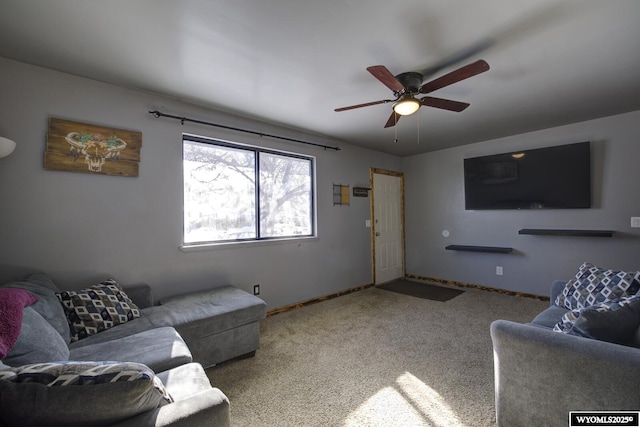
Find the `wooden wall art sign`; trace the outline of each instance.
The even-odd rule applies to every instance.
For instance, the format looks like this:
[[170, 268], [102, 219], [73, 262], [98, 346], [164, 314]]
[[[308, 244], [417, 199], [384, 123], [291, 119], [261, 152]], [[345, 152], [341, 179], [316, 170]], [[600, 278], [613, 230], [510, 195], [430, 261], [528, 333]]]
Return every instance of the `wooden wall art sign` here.
[[142, 138], [142, 133], [133, 131], [82, 123], [54, 118], [50, 118], [45, 151], [44, 168], [48, 170], [54, 170], [133, 177], [138, 176]]

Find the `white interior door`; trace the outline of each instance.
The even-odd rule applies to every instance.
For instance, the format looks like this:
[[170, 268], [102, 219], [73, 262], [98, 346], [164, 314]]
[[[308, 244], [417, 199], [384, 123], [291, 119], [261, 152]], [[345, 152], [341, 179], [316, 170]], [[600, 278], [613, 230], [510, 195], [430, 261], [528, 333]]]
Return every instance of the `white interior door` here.
[[374, 225], [373, 223], [375, 263], [375, 284], [379, 284], [403, 277], [404, 271], [402, 208], [402, 177], [398, 176], [374, 173], [373, 178]]

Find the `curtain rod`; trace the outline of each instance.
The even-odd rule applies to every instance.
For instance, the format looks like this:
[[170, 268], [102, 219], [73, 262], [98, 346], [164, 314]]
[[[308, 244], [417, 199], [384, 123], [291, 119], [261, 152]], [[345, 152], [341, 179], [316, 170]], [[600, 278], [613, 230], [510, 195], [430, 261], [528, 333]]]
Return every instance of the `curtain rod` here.
[[263, 137], [268, 137], [287, 141], [310, 145], [320, 147], [326, 150], [329, 149], [337, 151], [342, 150], [338, 147], [330, 146], [309, 142], [291, 138], [243, 129], [199, 120], [167, 114], [156, 110], [148, 112], [157, 118], [164, 117], [180, 120], [184, 126], [184, 122], [188, 122], [200, 124], [232, 130], [256, 135]]

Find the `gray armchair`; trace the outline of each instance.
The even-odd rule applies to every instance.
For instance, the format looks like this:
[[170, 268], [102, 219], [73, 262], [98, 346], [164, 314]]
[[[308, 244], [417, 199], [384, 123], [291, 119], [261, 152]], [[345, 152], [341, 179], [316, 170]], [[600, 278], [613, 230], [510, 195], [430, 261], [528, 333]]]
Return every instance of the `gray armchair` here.
[[622, 345], [552, 331], [553, 317], [559, 319], [566, 310], [554, 305], [555, 297], [564, 282], [555, 282], [552, 289], [551, 306], [529, 324], [521, 324], [504, 320], [493, 321], [490, 329], [494, 352], [495, 396], [497, 422], [498, 426], [567, 426], [570, 411], [627, 410], [640, 410], [640, 348]]

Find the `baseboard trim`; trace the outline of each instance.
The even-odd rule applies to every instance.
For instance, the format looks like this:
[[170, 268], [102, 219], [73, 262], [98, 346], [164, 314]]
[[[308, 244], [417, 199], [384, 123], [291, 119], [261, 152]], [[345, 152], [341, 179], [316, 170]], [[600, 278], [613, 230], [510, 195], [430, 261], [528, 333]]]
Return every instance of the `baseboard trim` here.
[[331, 299], [363, 290], [374, 286], [374, 284], [372, 283], [340, 291], [327, 295], [310, 299], [305, 301], [300, 302], [277, 308], [267, 311], [267, 317], [286, 312]]
[[[471, 289], [530, 299], [540, 301], [550, 301], [549, 297], [534, 294], [512, 291], [480, 285], [454, 281], [445, 279], [434, 278], [409, 274], [404, 275], [409, 279], [415, 279], [432, 283], [461, 288]], [[301, 308], [310, 305], [363, 290], [375, 286], [371, 283], [315, 298], [277, 308], [267, 311], [267, 317]]]
[[539, 296], [541, 295], [512, 291], [503, 289], [468, 283], [436, 278], [408, 274], [404, 277], [420, 280], [437, 284], [441, 284], [454, 287], [472, 289], [518, 297], [540, 301], [548, 301], [551, 299], [547, 296]]

